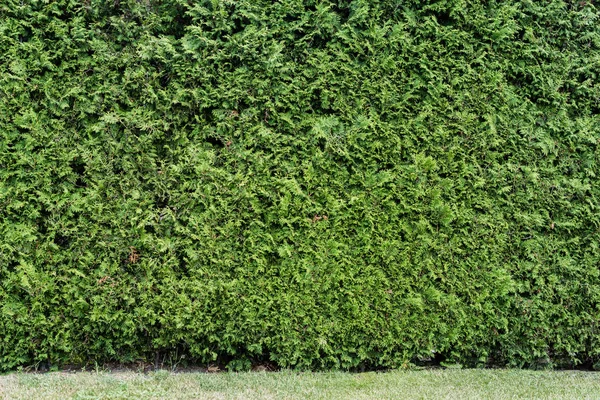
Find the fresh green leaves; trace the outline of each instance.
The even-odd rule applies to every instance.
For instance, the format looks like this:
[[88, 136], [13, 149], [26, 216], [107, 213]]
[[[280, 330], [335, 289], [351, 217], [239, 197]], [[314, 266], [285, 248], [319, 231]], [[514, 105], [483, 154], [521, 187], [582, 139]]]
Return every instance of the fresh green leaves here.
[[170, 353], [185, 354], [190, 361], [230, 363], [229, 369], [247, 369], [254, 359], [302, 369], [398, 367], [433, 359], [460, 366], [492, 364], [518, 366], [594, 364], [599, 360], [598, 328], [600, 296], [597, 177], [600, 163], [599, 11], [592, 1], [342, 1], [258, 0], [57, 2], [5, 1], [0, 8], [0, 371], [28, 365], [148, 360]]

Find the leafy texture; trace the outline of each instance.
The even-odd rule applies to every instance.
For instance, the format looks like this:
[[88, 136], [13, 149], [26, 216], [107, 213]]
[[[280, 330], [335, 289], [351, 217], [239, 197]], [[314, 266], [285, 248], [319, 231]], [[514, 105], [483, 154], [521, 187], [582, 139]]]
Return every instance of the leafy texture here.
[[594, 183], [600, 173], [600, 11], [596, 1], [358, 0], [116, 0], [112, 2], [96, 0], [5, 0], [0, 3], [0, 371], [28, 365], [147, 360], [178, 354], [199, 362], [222, 362], [243, 370], [254, 360], [307, 369], [396, 367], [433, 358], [450, 364], [527, 366], [592, 364], [600, 360], [600, 247], [600, 187]]

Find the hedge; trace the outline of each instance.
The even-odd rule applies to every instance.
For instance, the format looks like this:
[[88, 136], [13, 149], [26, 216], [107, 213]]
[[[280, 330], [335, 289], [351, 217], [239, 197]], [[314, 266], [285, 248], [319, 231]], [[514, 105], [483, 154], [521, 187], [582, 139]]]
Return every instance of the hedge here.
[[592, 366], [600, 360], [600, 156], [600, 7], [596, 1], [536, 0], [113, 0], [3, 0], [0, 4], [0, 371], [32, 366], [120, 362], [215, 363], [242, 370], [258, 362], [299, 369], [377, 369], [431, 362], [528, 367]]

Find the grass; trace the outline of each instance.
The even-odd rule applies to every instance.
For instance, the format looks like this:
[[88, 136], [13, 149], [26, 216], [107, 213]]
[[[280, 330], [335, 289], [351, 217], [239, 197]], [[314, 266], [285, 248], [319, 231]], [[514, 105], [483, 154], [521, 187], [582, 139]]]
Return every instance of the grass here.
[[94, 373], [87, 372], [73, 373], [58, 372], [43, 374], [31, 374], [17, 373], [0, 377], [0, 399], [198, 399], [440, 399], [600, 399], [600, 374], [592, 372], [565, 371], [487, 370], [450, 370], [397, 371], [384, 373], [372, 373], [352, 374], [339, 372], [323, 373], [300, 373], [288, 371], [272, 373], [257, 372], [251, 373], [175, 373], [161, 371], [145, 374], [132, 372]]

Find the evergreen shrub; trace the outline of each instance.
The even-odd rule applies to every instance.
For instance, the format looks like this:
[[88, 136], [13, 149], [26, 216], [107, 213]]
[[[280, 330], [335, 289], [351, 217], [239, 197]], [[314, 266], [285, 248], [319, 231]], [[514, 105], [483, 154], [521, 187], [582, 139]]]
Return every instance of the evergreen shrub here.
[[600, 360], [600, 184], [600, 7], [597, 1], [537, 0], [1, 0], [0, 5], [0, 371], [29, 366], [174, 360], [178, 362], [217, 363], [244, 370], [254, 361], [304, 369], [374, 369], [432, 362], [530, 367], [592, 365]]

